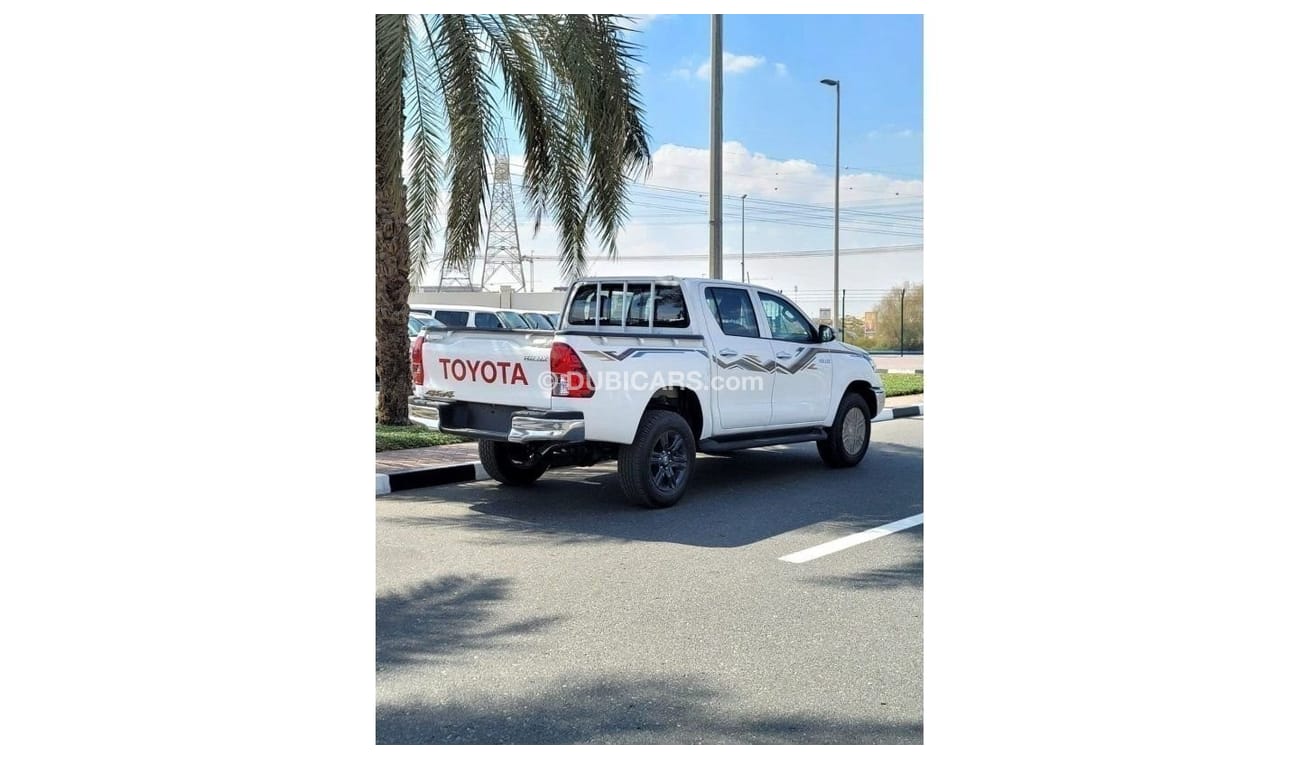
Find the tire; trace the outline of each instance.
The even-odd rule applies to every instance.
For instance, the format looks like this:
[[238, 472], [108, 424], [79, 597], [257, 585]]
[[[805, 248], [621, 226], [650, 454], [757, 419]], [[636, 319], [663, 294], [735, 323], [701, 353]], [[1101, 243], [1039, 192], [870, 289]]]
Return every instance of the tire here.
[[675, 412], [661, 409], [651, 409], [644, 414], [633, 442], [619, 448], [618, 469], [620, 484], [627, 499], [634, 504], [650, 508], [665, 508], [675, 505], [685, 492], [694, 468], [696, 451], [694, 437], [691, 427], [683, 417]]
[[833, 424], [828, 433], [828, 439], [817, 443], [817, 447], [823, 461], [831, 468], [855, 467], [864, 457], [870, 442], [871, 428], [871, 415], [866, 401], [857, 393], [846, 393], [842, 399]]
[[534, 458], [524, 445], [493, 441], [481, 441], [478, 444], [480, 460], [486, 472], [494, 479], [505, 486], [525, 486], [533, 484], [547, 469], [546, 463]]

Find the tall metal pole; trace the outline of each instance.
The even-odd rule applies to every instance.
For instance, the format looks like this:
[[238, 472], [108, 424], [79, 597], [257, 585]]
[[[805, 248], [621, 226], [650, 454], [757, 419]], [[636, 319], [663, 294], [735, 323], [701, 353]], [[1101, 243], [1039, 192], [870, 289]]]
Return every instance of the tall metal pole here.
[[840, 335], [842, 340], [845, 333], [846, 296], [846, 289], [841, 291], [842, 296], [840, 314]]
[[712, 14], [712, 38], [711, 61], [712, 77], [711, 100], [710, 175], [710, 202], [709, 278], [722, 278], [722, 227], [721, 218], [722, 184], [722, 108], [723, 88], [722, 65], [722, 14]]
[[833, 297], [833, 293], [839, 291], [839, 201], [840, 141], [840, 80], [824, 79], [820, 83], [835, 87], [836, 96], [835, 164], [834, 215], [834, 251], [832, 305], [832, 324], [839, 323], [839, 305]]
[[741, 251], [742, 258], [741, 263], [741, 283], [746, 282], [745, 265], [745, 201], [748, 195], [743, 193], [741, 197], [742, 205], [742, 228]]

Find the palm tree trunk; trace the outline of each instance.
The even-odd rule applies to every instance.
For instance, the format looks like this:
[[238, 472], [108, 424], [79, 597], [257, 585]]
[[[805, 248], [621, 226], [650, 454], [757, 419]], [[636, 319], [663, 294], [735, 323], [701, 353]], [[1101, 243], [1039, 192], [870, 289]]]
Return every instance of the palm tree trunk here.
[[408, 399], [411, 390], [410, 345], [407, 329], [409, 282], [409, 241], [405, 210], [404, 185], [399, 181], [394, 191], [383, 192], [376, 188], [376, 303], [377, 369], [380, 385], [378, 422], [382, 424], [399, 425], [408, 423]]
[[410, 257], [404, 183], [401, 176], [401, 158], [403, 147], [403, 121], [401, 35], [404, 29], [403, 17], [377, 15], [376, 172], [376, 366], [380, 387], [377, 421], [382, 424], [399, 425], [409, 424], [408, 398], [411, 392], [410, 347], [407, 329]]

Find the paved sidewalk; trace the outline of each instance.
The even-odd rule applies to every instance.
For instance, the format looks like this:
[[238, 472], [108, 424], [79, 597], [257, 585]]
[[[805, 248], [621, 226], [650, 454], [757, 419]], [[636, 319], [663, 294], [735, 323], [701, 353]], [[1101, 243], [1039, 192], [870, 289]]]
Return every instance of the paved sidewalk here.
[[389, 473], [454, 464], [472, 463], [479, 460], [476, 442], [463, 443], [383, 452], [376, 452], [376, 473]]
[[[381, 452], [376, 453], [376, 474], [388, 474], [458, 464], [471, 464], [479, 460], [476, 442]], [[922, 405], [923, 401], [923, 394], [906, 395], [886, 398], [886, 408]]]

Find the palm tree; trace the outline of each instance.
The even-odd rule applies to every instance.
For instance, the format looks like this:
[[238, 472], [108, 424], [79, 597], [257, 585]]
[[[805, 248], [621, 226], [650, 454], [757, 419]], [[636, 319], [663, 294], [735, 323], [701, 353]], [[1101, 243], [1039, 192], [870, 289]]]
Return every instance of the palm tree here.
[[633, 70], [636, 48], [625, 36], [624, 17], [613, 15], [377, 15], [376, 20], [376, 324], [381, 424], [407, 424], [411, 382], [406, 324], [410, 281], [422, 279], [438, 227], [439, 206], [446, 207], [444, 259], [464, 264], [479, 245], [489, 190], [488, 160], [503, 131], [500, 106], [490, 91], [499, 82], [524, 143], [523, 197], [536, 233], [544, 215], [553, 219], [558, 230], [562, 271], [571, 278], [585, 271], [588, 232], [612, 257], [619, 227], [626, 216], [628, 176], [643, 176], [649, 169], [650, 151]]

